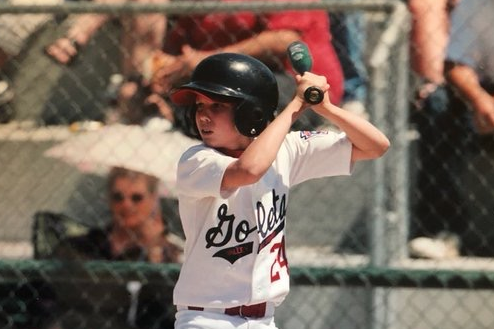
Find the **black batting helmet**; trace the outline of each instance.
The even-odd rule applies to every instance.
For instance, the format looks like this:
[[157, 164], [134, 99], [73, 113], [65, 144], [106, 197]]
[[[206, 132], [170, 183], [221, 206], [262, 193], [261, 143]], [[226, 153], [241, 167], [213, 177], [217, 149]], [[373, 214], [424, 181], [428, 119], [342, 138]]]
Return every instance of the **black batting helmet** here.
[[204, 94], [214, 99], [231, 99], [238, 102], [235, 112], [235, 124], [239, 132], [245, 136], [252, 137], [259, 135], [265, 128], [268, 122], [273, 119], [278, 103], [278, 89], [276, 80], [274, 75], [266, 65], [251, 56], [233, 53], [220, 53], [208, 57], [199, 63], [192, 74], [191, 81], [174, 91], [171, 96], [171, 101], [180, 106], [195, 104], [196, 93]]

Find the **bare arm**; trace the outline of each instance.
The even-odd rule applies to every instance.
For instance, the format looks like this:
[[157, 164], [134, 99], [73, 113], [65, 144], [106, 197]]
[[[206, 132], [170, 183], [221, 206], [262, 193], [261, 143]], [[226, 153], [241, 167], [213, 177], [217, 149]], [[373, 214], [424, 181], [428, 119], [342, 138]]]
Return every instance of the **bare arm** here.
[[344, 110], [332, 104], [329, 99], [328, 92], [329, 87], [325, 77], [319, 76], [306, 72], [303, 77], [297, 75], [297, 95], [275, 119], [245, 150], [240, 157], [227, 168], [222, 183], [222, 190], [235, 188], [257, 182], [267, 171], [274, 161], [285, 137], [293, 124], [305, 109], [306, 104], [303, 99], [303, 92], [310, 86], [317, 86], [325, 92], [324, 102], [314, 107], [315, 111], [338, 126], [341, 130], [345, 132], [353, 145], [351, 162], [378, 158], [386, 152], [390, 145], [388, 138], [378, 129], [370, 123], [359, 116]]
[[[313, 107], [314, 111], [336, 125], [341, 130], [346, 133], [347, 137], [351, 141], [353, 145], [351, 161], [353, 162], [378, 158], [382, 156], [386, 152], [390, 145], [389, 139], [377, 128], [369, 122], [357, 115], [342, 109], [331, 103], [327, 92], [325, 94], [323, 102]], [[303, 75], [312, 75], [310, 72]], [[299, 75], [296, 79], [300, 79]], [[323, 76], [319, 78], [325, 79]]]
[[231, 164], [227, 169], [224, 175], [222, 183], [222, 189], [231, 189], [257, 182], [267, 171], [274, 161], [284, 139], [290, 128], [291, 123], [301, 110], [303, 103], [300, 99], [294, 99], [287, 107], [284, 111], [279, 114], [276, 118], [247, 148], [238, 159]]
[[283, 59], [286, 55], [286, 49], [291, 43], [300, 39], [300, 35], [296, 32], [292, 30], [275, 30], [271, 31], [265, 31], [251, 38], [242, 41], [238, 43], [227, 46], [220, 50], [224, 52], [228, 52], [241, 53], [252, 56], [266, 63], [272, 63], [274, 58]]
[[[302, 95], [306, 88], [314, 84], [308, 80], [299, 81], [299, 86], [297, 90], [297, 95], [287, 106], [245, 150], [238, 159], [229, 165], [224, 175], [221, 186], [222, 190], [233, 189], [238, 187], [255, 183], [265, 174], [276, 158], [278, 152], [293, 122], [295, 122], [304, 109], [305, 105]], [[322, 84], [320, 88], [327, 89], [327, 84]]]
[[289, 44], [300, 39], [300, 35], [296, 32], [291, 30], [274, 30], [272, 31], [265, 31], [245, 40], [211, 51], [203, 51], [195, 50], [188, 46], [183, 47], [183, 60], [187, 63], [188, 67], [192, 69], [203, 59], [215, 53], [222, 52], [240, 53], [252, 56], [260, 60], [266, 64], [271, 64], [280, 65], [282, 60], [286, 55], [286, 50]]
[[494, 96], [489, 94], [480, 84], [479, 78], [476, 72], [468, 66], [447, 62], [446, 67], [446, 78], [468, 103], [474, 112], [474, 121], [479, 133], [490, 133], [494, 132]]
[[[122, 38], [122, 45], [128, 53], [123, 59], [123, 72], [126, 76], [134, 72], [144, 73], [144, 62], [149, 59], [154, 51], [162, 49], [165, 38], [167, 27], [167, 18], [166, 13], [158, 12], [154, 13], [137, 14], [124, 17], [123, 22], [126, 31], [132, 31], [132, 33], [123, 33]], [[166, 3], [170, 0], [131, 0], [129, 1], [140, 3]], [[107, 1], [122, 1], [120, 0], [104, 0]]]
[[411, 40], [412, 44], [411, 51], [411, 63], [414, 70], [422, 77], [427, 79], [436, 84], [443, 83], [443, 61], [448, 39], [449, 23], [448, 0], [408, 0], [408, 7], [412, 15], [412, 21]]
[[[161, 48], [162, 43], [166, 30], [166, 15], [161, 13], [148, 14], [125, 16], [122, 21], [126, 28], [125, 31], [132, 31], [131, 33], [125, 32], [122, 41], [122, 45], [127, 51], [129, 55], [125, 57], [123, 65], [123, 73], [127, 74], [135, 71], [142, 72], [142, 63], [150, 54], [153, 51]], [[105, 14], [93, 14], [89, 13], [75, 16], [65, 36], [58, 39], [46, 47], [46, 53], [61, 64], [69, 64], [78, 51], [77, 45], [85, 46], [94, 35], [112, 16]], [[117, 4], [127, 2], [167, 2], [170, 0], [94, 0], [94, 2], [106, 4]]]
[[[48, 45], [45, 49], [46, 54], [62, 64], [69, 65], [78, 52], [78, 46], [85, 46], [93, 35], [109, 20], [109, 16], [104, 14], [93, 14], [89, 13], [87, 14], [77, 15], [73, 17], [69, 28], [64, 36], [57, 39], [52, 43]], [[95, 0], [95, 2], [104, 3], [117, 3], [125, 1], [123, 0]]]
[[78, 46], [83, 46], [87, 44], [90, 38], [108, 19], [107, 15], [89, 14], [84, 14], [86, 15], [77, 16], [65, 36], [59, 38], [45, 48], [46, 54], [60, 63], [65, 65], [70, 64], [73, 59], [78, 53]]
[[282, 61], [286, 54], [286, 49], [290, 43], [301, 38], [297, 32], [290, 30], [276, 30], [274, 31], [265, 31], [253, 37], [225, 47], [209, 51], [196, 50], [187, 45], [182, 48], [182, 54], [179, 56], [175, 56], [164, 53], [158, 55], [162, 64], [158, 70], [153, 75], [152, 79], [153, 91], [160, 93], [165, 93], [169, 91], [171, 87], [183, 81], [186, 77], [190, 76], [194, 68], [205, 58], [216, 53], [223, 52], [241, 53], [252, 56], [260, 60], [266, 64], [283, 65]]

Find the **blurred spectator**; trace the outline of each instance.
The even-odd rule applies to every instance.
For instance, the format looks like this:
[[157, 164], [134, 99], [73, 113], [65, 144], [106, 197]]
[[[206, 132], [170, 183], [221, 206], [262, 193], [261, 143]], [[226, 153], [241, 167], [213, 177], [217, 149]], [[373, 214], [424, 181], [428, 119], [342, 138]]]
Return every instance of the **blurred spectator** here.
[[[296, 86], [286, 53], [287, 47], [291, 42], [300, 39], [307, 43], [313, 55], [313, 72], [325, 75], [331, 85], [331, 95], [333, 103], [339, 104], [343, 93], [343, 75], [341, 67], [331, 42], [329, 20], [324, 11], [314, 10], [311, 11], [291, 11], [260, 14], [249, 12], [223, 13], [213, 13], [201, 15], [168, 17], [158, 14], [149, 19], [142, 15], [143, 23], [139, 24], [134, 19], [134, 28], [125, 29], [124, 37], [134, 42], [139, 41], [139, 51], [133, 51], [132, 42], [122, 42], [125, 52], [130, 53], [128, 62], [124, 64], [122, 82], [118, 92], [118, 106], [121, 116], [120, 120], [131, 123], [141, 123], [145, 117], [158, 113], [182, 128], [185, 119], [177, 116], [167, 100], [167, 95], [171, 88], [179, 85], [188, 79], [193, 69], [200, 60], [215, 52], [238, 52], [251, 55], [265, 62], [276, 72], [281, 93], [280, 108], [291, 99]], [[85, 45], [90, 37], [110, 17], [102, 15], [85, 15], [79, 17], [72, 25], [64, 38], [59, 39], [46, 48], [47, 53], [61, 63], [68, 63], [77, 53], [79, 47]], [[304, 129], [312, 129], [321, 124], [320, 117], [307, 111], [306, 117], [299, 120]], [[124, 0], [97, 0], [95, 1], [119, 2]], [[156, 50], [150, 57], [150, 49]], [[164, 39], [164, 46], [160, 47]]]
[[[450, 102], [453, 110], [454, 117], [450, 123], [455, 138], [453, 142], [456, 148], [453, 163], [459, 162], [464, 170], [468, 170], [472, 157], [481, 154], [492, 154], [494, 126], [494, 55], [492, 51], [494, 47], [494, 41], [492, 37], [494, 30], [494, 26], [491, 21], [494, 13], [494, 2], [487, 0], [465, 0], [460, 2], [452, 14], [450, 39], [446, 55], [445, 74], [447, 81], [453, 89]], [[468, 214], [465, 209], [469, 201], [468, 197], [463, 195], [458, 212], [464, 216], [452, 217], [458, 221], [449, 223], [450, 230], [461, 237], [469, 232], [470, 227]], [[465, 248], [461, 250], [466, 253], [474, 253], [480, 256], [493, 256], [492, 244], [482, 239], [477, 239], [478, 244], [470, 246], [472, 250]], [[457, 189], [461, 192], [465, 190], [461, 183], [455, 181]]]
[[159, 178], [120, 167], [115, 167], [110, 172], [108, 178], [108, 196], [112, 219], [110, 226], [105, 229], [93, 229], [87, 235], [72, 238], [66, 241], [62, 241], [53, 256], [69, 260], [80, 259], [127, 260], [138, 261], [148, 261], [154, 263], [171, 262], [178, 263], [182, 254], [180, 248], [176, 243], [180, 239], [168, 231], [166, 221], [163, 217], [160, 205], [158, 189]]
[[[445, 148], [450, 141], [441, 135], [444, 125], [439, 118], [447, 112], [449, 105], [449, 98], [444, 77], [444, 62], [446, 49], [449, 36], [450, 12], [456, 1], [444, 0], [408, 0], [408, 5], [411, 15], [412, 23], [410, 48], [411, 56], [411, 66], [418, 81], [418, 86], [413, 100], [412, 107], [411, 119], [420, 134], [417, 151], [419, 165], [417, 171], [417, 182], [412, 200], [414, 200], [410, 231], [409, 254], [414, 257], [437, 258], [450, 258], [459, 256], [459, 238], [448, 231], [443, 231], [439, 229], [451, 214], [452, 207], [449, 202], [459, 201], [459, 196], [454, 189], [446, 197], [443, 191], [446, 186], [450, 186], [448, 172], [441, 167], [441, 163], [454, 153]], [[444, 151], [439, 153], [439, 148]]]
[[445, 51], [448, 41], [450, 20], [449, 17], [451, 10], [460, 0], [408, 0], [408, 5], [412, 18], [411, 41], [411, 64], [413, 69], [425, 82], [429, 82], [435, 84], [440, 84], [444, 82], [444, 77], [443, 72]]
[[[112, 220], [109, 226], [103, 229], [95, 228], [83, 235], [68, 238], [61, 241], [51, 256], [53, 258], [71, 261], [77, 260], [140, 261], [156, 263], [180, 263], [182, 258], [182, 239], [169, 232], [167, 224], [161, 213], [158, 191], [158, 179], [152, 176], [118, 167], [111, 169], [108, 179], [108, 191]], [[68, 289], [76, 289], [72, 283], [57, 283], [54, 287], [56, 294], [55, 323], [49, 328], [75, 328], [82, 325], [88, 328], [102, 328], [111, 323], [110, 327], [127, 328], [173, 328], [173, 311], [168, 309], [172, 306], [171, 300], [172, 296], [171, 286], [166, 292], [160, 287], [136, 281], [127, 283], [127, 288], [101, 284], [93, 285], [89, 282], [80, 288], [89, 293], [81, 294], [67, 294]], [[108, 299], [109, 294], [114, 297]]]
[[494, 30], [489, 20], [494, 10], [493, 1], [479, 0], [460, 2], [452, 12], [450, 36], [445, 57], [445, 78], [447, 83], [436, 88], [425, 101], [422, 114], [417, 115], [421, 141], [419, 145], [419, 154], [422, 162], [418, 180], [419, 201], [417, 211], [416, 228], [413, 234], [418, 237], [410, 241], [411, 255], [430, 258], [446, 258], [464, 254], [488, 255], [493, 252], [488, 250], [489, 246], [479, 240], [478, 246], [466, 246], [462, 243], [469, 232], [471, 216], [466, 208], [470, 201], [461, 180], [462, 175], [469, 167], [473, 158], [480, 154], [487, 154], [488, 148], [492, 143], [492, 135], [483, 135], [494, 133], [494, 58], [491, 51], [494, 45], [490, 36]]
[[[123, 54], [122, 73], [125, 75], [130, 75], [136, 72], [142, 72], [142, 66], [146, 58], [156, 49], [161, 49], [166, 29], [166, 16], [159, 13], [147, 14], [125, 15], [120, 17], [120, 21], [123, 27], [121, 43], [124, 50]], [[75, 15], [65, 35], [46, 47], [46, 53], [61, 64], [70, 64], [82, 47], [86, 46], [95, 33], [105, 24], [110, 20], [114, 18], [112, 15], [100, 14], [89, 14]], [[127, 2], [126, 0], [93, 0], [98, 3], [111, 4], [117, 4]], [[170, 0], [129, 0], [128, 2], [141, 2], [152, 3], [157, 2], [164, 3]]]
[[428, 97], [435, 92], [437, 88], [443, 85], [445, 81], [444, 76], [444, 61], [446, 48], [449, 36], [450, 18], [451, 10], [458, 4], [460, 0], [408, 0], [408, 5], [412, 18], [410, 50], [411, 62], [411, 66], [415, 74], [418, 81], [414, 103], [415, 107], [422, 108]]
[[[291, 99], [295, 89], [294, 73], [291, 68], [286, 53], [287, 48], [293, 41], [302, 40], [309, 46], [313, 59], [312, 71], [326, 76], [331, 86], [330, 96], [335, 104], [340, 104], [343, 94], [343, 74], [340, 62], [331, 42], [330, 22], [326, 12], [319, 10], [301, 10], [266, 13], [245, 12], [227, 13], [211, 13], [202, 15], [180, 16], [169, 17], [170, 22], [163, 51], [158, 51], [150, 58], [145, 66], [144, 81], [149, 81], [156, 105], [160, 108], [161, 113], [172, 113], [177, 126], [184, 129], [187, 134], [191, 134], [186, 124], [187, 118], [180, 117], [185, 111], [175, 111], [168, 101], [168, 92], [188, 80], [192, 71], [201, 60], [210, 55], [219, 52], [227, 52], [248, 54], [264, 62], [274, 73], [277, 79], [280, 97], [278, 109], [284, 108], [287, 103]], [[322, 118], [309, 111], [305, 111], [301, 118], [295, 123], [293, 129], [298, 130], [313, 130], [325, 124]], [[222, 0], [227, 2], [232, 0]]]
[[454, 163], [455, 152], [452, 148], [456, 141], [449, 133], [451, 129], [450, 125], [451, 101], [449, 87], [445, 84], [444, 71], [444, 62], [450, 27], [450, 13], [459, 0], [408, 0], [408, 6], [412, 16], [411, 47], [411, 65], [418, 79], [418, 85], [412, 109], [411, 117], [420, 135], [417, 148], [419, 165], [417, 171], [417, 183], [412, 200], [414, 200], [410, 233], [409, 251], [411, 256], [438, 259], [457, 257], [460, 252], [460, 238], [447, 228], [452, 223], [457, 222], [462, 215], [456, 211], [456, 205], [461, 204], [461, 196], [453, 181], [450, 170], [441, 166], [445, 161], [458, 170], [459, 162]]
[[344, 92], [341, 107], [347, 110], [362, 116], [368, 119], [368, 114], [366, 110], [368, 74], [365, 59], [366, 35], [367, 35], [365, 15], [362, 11], [357, 10], [355, 11], [336, 13], [330, 13], [331, 30], [333, 37], [333, 44], [341, 63], [344, 75]]
[[448, 81], [459, 94], [459, 99], [463, 100], [464, 108], [473, 110], [473, 123], [477, 133], [482, 134], [494, 134], [494, 52], [494, 41], [492, 37], [494, 30], [494, 26], [490, 20], [494, 12], [494, 2], [487, 0], [471, 0], [462, 2], [453, 13], [451, 36], [446, 57], [446, 77]]
[[[343, 77], [340, 63], [331, 44], [328, 14], [320, 9], [311, 11], [289, 11], [260, 14], [252, 12], [214, 13], [200, 15], [169, 17], [170, 23], [163, 51], [157, 51], [149, 61], [145, 77], [151, 84], [152, 91], [166, 99], [168, 92], [188, 79], [197, 63], [210, 54], [222, 52], [244, 53], [257, 58], [265, 63], [275, 72], [280, 89], [280, 109], [292, 98], [296, 86], [286, 53], [288, 45], [292, 42], [298, 40], [304, 41], [310, 49], [313, 57], [313, 72], [326, 76], [331, 86], [332, 101], [336, 104], [340, 103], [343, 91]], [[313, 129], [322, 123], [318, 116], [312, 115], [311, 111], [307, 111], [307, 116], [298, 121], [302, 125], [296, 129]], [[170, 110], [168, 103], [162, 103], [161, 108]]]
[[[142, 81], [143, 66], [154, 50], [162, 48], [167, 22], [166, 15], [159, 13], [120, 15], [119, 20], [122, 26], [121, 36], [121, 44], [123, 60], [119, 72], [111, 76], [107, 90], [107, 97], [110, 107], [115, 106], [121, 92], [123, 98], [128, 101], [119, 103], [120, 108], [118, 112], [109, 110], [107, 114], [107, 122], [120, 121], [132, 124], [140, 124], [148, 118], [162, 115], [170, 121], [174, 120], [172, 113], [165, 108], [159, 113], [161, 101], [155, 97], [147, 98], [150, 94], [149, 88]], [[88, 13], [90, 14], [77, 15], [73, 17], [65, 36], [59, 38], [45, 48], [46, 54], [61, 64], [67, 65], [71, 64], [97, 31], [110, 20], [117, 18], [110, 15]], [[164, 3], [170, 0], [94, 0], [95, 2], [113, 4], [128, 2]]]
[[[7, 63], [22, 51], [30, 39], [42, 26], [53, 18], [52, 14], [2, 14], [0, 17], [0, 123], [8, 122], [14, 115], [13, 111], [9, 104], [13, 99], [15, 94], [11, 83], [2, 73]], [[5, 0], [12, 5], [45, 5], [61, 3], [63, 0]]]

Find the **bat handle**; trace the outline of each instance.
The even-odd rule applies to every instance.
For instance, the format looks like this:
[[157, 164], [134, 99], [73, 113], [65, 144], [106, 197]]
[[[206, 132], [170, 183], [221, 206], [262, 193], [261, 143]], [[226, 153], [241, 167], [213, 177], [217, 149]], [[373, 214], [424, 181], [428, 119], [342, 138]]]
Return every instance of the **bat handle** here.
[[[311, 70], [312, 66], [312, 59], [309, 48], [304, 42], [300, 41], [295, 41], [288, 46], [287, 51], [288, 57], [294, 70], [299, 74], [302, 75], [306, 72]], [[322, 90], [317, 87], [313, 86], [306, 89], [304, 93], [304, 98], [306, 102], [313, 105], [318, 104], [323, 101], [324, 94]]]
[[315, 105], [321, 103], [324, 97], [324, 93], [323, 92], [320, 88], [313, 86], [311, 86], [306, 89], [304, 93], [304, 98], [306, 102], [312, 105]]

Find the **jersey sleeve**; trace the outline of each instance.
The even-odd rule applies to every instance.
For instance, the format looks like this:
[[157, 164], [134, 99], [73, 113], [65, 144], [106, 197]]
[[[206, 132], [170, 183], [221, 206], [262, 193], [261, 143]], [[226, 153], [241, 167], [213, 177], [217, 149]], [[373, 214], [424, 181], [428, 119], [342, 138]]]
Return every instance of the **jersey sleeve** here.
[[290, 185], [292, 186], [311, 179], [316, 178], [334, 176], [351, 175], [353, 167], [351, 161], [352, 145], [345, 133], [337, 133], [329, 131], [297, 131], [289, 134], [286, 141], [288, 149], [288, 153], [291, 159], [290, 178]]
[[212, 149], [208, 148], [203, 145], [198, 145], [192, 147], [183, 154], [179, 161], [177, 172], [177, 186], [178, 194], [185, 194], [192, 197], [201, 198], [210, 196], [215, 197], [221, 197], [221, 184], [224, 173], [229, 164], [236, 159], [224, 155]]

